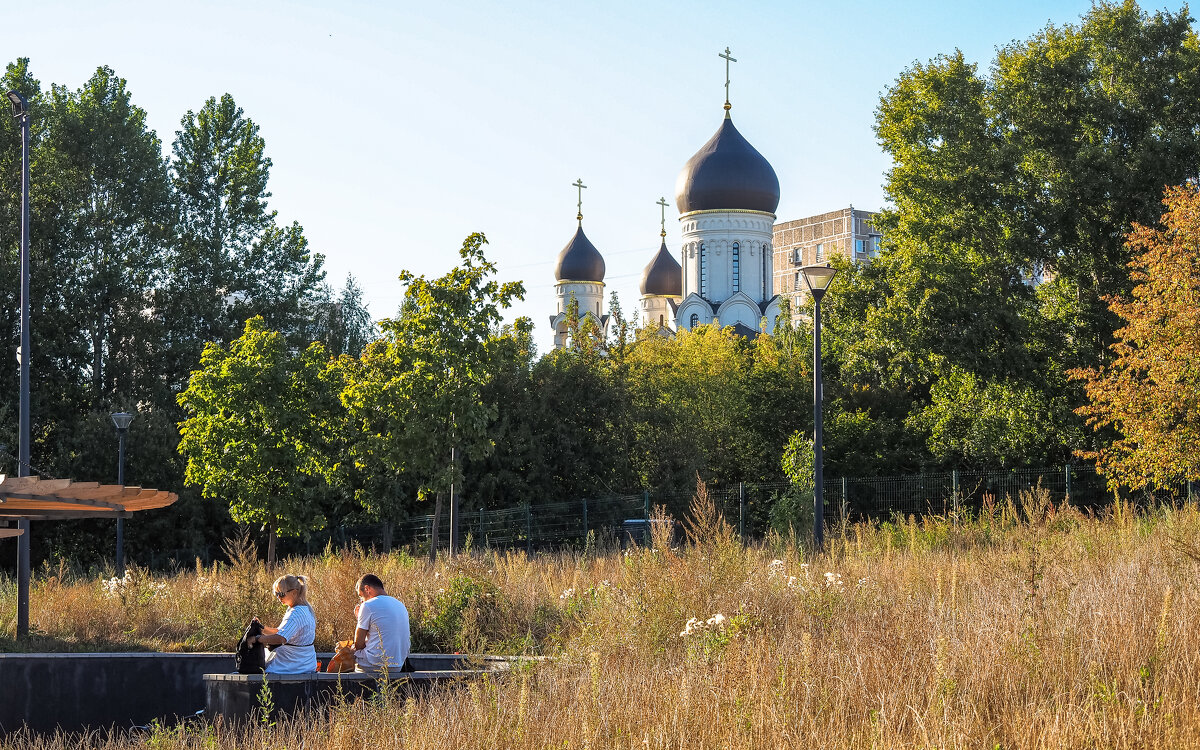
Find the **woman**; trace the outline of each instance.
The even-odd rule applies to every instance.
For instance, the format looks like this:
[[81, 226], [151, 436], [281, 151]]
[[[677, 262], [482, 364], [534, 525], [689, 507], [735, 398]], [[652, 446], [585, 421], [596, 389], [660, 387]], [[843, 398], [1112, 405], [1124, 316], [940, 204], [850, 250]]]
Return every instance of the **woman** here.
[[316, 629], [315, 616], [306, 598], [307, 580], [305, 576], [286, 575], [277, 579], [273, 584], [274, 595], [288, 608], [277, 628], [263, 627], [263, 635], [255, 636], [253, 642], [276, 647], [269, 655], [265, 672], [275, 674], [297, 674], [315, 672], [317, 668], [316, 654], [314, 646]]

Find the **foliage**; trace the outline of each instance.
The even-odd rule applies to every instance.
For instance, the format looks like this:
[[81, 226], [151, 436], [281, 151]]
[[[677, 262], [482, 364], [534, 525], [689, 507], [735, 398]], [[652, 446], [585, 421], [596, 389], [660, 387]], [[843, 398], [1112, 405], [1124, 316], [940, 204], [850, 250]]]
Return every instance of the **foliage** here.
[[[300, 353], [291, 353], [281, 332], [269, 331], [261, 317], [248, 319], [243, 335], [226, 348], [218, 344], [206, 345], [199, 368], [178, 400], [189, 416], [180, 426], [180, 451], [187, 459], [185, 481], [201, 488], [204, 497], [228, 503], [231, 516], [241, 523], [263, 524], [270, 529], [272, 549], [276, 532], [291, 536], [324, 525], [325, 519], [314, 499], [329, 468], [322, 450], [322, 438], [334, 411], [336, 396], [322, 378], [327, 359], [322, 345], [315, 343]], [[273, 548], [267, 555], [273, 563]]]
[[403, 271], [399, 281], [408, 285], [399, 316], [381, 321], [382, 337], [367, 347], [360, 362], [351, 368], [341, 398], [348, 409], [354, 430], [363, 436], [351, 446], [357, 466], [409, 481], [422, 497], [448, 490], [451, 484], [462, 482], [462, 463], [450, 460], [451, 450], [458, 450], [470, 460], [486, 456], [494, 448], [486, 428], [496, 414], [496, 404], [482, 401], [481, 392], [491, 378], [491, 351], [501, 344], [495, 334], [503, 310], [524, 294], [520, 283], [500, 283], [492, 279], [497, 267], [483, 256], [484, 235], [471, 234], [460, 249], [461, 264], [440, 278], [430, 280]]
[[1131, 298], [1108, 297], [1110, 309], [1124, 324], [1115, 333], [1111, 361], [1102, 367], [1073, 370], [1074, 377], [1084, 380], [1090, 402], [1078, 410], [1097, 431], [1116, 430], [1120, 436], [1103, 447], [1084, 453], [1108, 476], [1110, 487], [1166, 486], [1200, 478], [1200, 373], [1195, 365], [1200, 358], [1200, 190], [1195, 184], [1170, 189], [1163, 201], [1167, 208], [1159, 227], [1136, 226], [1128, 241], [1136, 256], [1128, 263], [1135, 285]]

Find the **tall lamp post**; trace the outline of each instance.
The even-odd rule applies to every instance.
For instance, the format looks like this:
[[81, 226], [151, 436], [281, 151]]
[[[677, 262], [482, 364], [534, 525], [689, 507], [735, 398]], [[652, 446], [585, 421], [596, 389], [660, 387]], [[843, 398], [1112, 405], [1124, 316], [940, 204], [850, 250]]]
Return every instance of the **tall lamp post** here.
[[823, 456], [822, 433], [823, 425], [822, 408], [823, 394], [821, 372], [821, 300], [838, 271], [827, 264], [806, 266], [800, 269], [814, 300], [814, 542], [817, 549], [823, 548]]
[[[30, 357], [29, 241], [30, 235], [30, 178], [29, 163], [30, 117], [28, 103], [25, 97], [16, 91], [8, 91], [7, 96], [12, 106], [12, 113], [21, 131], [21, 207], [20, 230], [20, 342], [17, 354], [19, 365], [19, 442], [17, 476], [30, 476], [30, 400], [29, 379]], [[20, 520], [17, 527], [24, 532], [18, 537], [17, 567], [18, 587], [17, 618], [17, 638], [25, 637], [28, 633], [29, 623], [30, 542], [30, 521]]]
[[[124, 486], [124, 459], [125, 437], [129, 427], [134, 417], [133, 413], [123, 412], [119, 412], [110, 414], [117, 431], [119, 442], [118, 477], [118, 484]], [[116, 529], [116, 548], [115, 559], [116, 575], [119, 579], [124, 576], [124, 532], [123, 528], [124, 520], [123, 515], [118, 515]]]

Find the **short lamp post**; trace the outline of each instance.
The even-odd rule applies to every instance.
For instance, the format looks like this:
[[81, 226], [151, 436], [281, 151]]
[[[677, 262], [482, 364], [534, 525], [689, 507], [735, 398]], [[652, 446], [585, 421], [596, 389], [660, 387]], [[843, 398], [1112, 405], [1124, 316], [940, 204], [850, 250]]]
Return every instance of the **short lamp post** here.
[[[21, 131], [21, 200], [19, 256], [20, 300], [20, 340], [17, 355], [19, 366], [19, 412], [17, 477], [30, 476], [31, 447], [30, 442], [30, 250], [30, 114], [27, 99], [18, 92], [9, 90], [6, 95], [12, 106], [12, 114]], [[22, 638], [28, 635], [29, 621], [30, 559], [31, 529], [29, 520], [20, 520], [17, 527], [23, 532], [18, 538], [17, 569], [18, 586], [16, 636]]]
[[[124, 487], [124, 454], [126, 433], [134, 417], [133, 413], [123, 412], [110, 414], [117, 431], [119, 443], [118, 474], [118, 484]], [[115, 565], [117, 578], [123, 577], [125, 572], [124, 557], [124, 519], [120, 511], [117, 519]]]
[[838, 271], [826, 264], [802, 267], [801, 272], [814, 300], [814, 543], [817, 549], [823, 548], [823, 438], [822, 433], [823, 425], [822, 408], [823, 394], [821, 372], [821, 300]]

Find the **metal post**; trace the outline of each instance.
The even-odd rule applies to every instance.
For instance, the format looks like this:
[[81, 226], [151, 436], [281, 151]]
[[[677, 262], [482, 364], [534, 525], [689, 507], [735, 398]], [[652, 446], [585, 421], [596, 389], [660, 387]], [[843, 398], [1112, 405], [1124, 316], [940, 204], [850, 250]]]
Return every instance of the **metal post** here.
[[586, 538], [588, 531], [588, 508], [587, 499], [586, 497], [582, 499], [582, 514], [584, 537]]
[[[1065, 491], [1065, 500], [1069, 502], [1072, 491], [1071, 484], [1071, 469], [1069, 464], [1065, 464], [1064, 467]], [[1189, 496], [1190, 494], [1190, 481], [1189, 483]]]
[[[30, 476], [31, 447], [30, 442], [30, 364], [31, 356], [30, 333], [30, 136], [30, 118], [27, 100], [18, 93], [10, 91], [8, 95], [21, 131], [21, 206], [20, 229], [20, 347], [18, 351], [19, 367], [19, 444], [17, 473], [19, 477]], [[21, 638], [28, 635], [29, 623], [30, 560], [31, 523], [27, 520], [20, 520], [17, 527], [23, 532], [17, 539], [17, 564], [18, 592], [16, 637]]]
[[[455, 488], [455, 484], [453, 478], [449, 489], [450, 501], [450, 528], [449, 551], [450, 557], [454, 557], [458, 553], [459, 529], [458, 497]], [[453, 473], [455, 467], [456, 451], [453, 446], [451, 449], [451, 468]]]
[[526, 508], [526, 550], [528, 558], [532, 556], [532, 518], [531, 505], [527, 503]]
[[814, 443], [814, 545], [819, 550], [823, 548], [824, 535], [823, 530], [823, 485], [822, 404], [821, 353], [820, 335], [821, 325], [821, 294], [814, 291]]
[[739, 500], [739, 537], [743, 545], [746, 543], [745, 522], [745, 514], [746, 506], [745, 501], [744, 482], [739, 482], [738, 488]]
[[649, 494], [648, 490], [644, 491], [643, 500], [643, 506], [644, 520], [649, 522], [650, 518], [650, 505]]
[[848, 516], [848, 478], [843, 475], [842, 480], [841, 516], [841, 520], [844, 525], [846, 523]]
[[[117, 578], [123, 578], [125, 573], [124, 554], [124, 517], [118, 514], [116, 530], [116, 545], [115, 560], [116, 574]], [[124, 486], [124, 474], [125, 430], [119, 429], [118, 485]]]
[[954, 512], [958, 512], [960, 508], [960, 503], [959, 490], [960, 486], [958, 469], [954, 469], [952, 472], [952, 505]]

